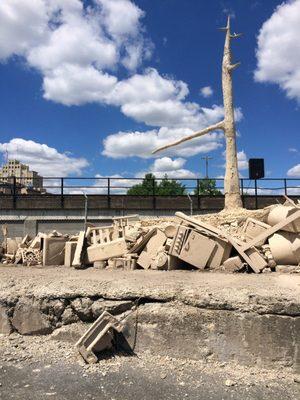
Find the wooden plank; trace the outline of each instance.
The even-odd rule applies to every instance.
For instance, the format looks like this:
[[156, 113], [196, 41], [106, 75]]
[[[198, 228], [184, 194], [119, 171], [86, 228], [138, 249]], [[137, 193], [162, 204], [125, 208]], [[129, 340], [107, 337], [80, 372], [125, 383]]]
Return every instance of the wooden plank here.
[[73, 259], [72, 266], [81, 266], [82, 262], [82, 254], [84, 246], [85, 237], [85, 233], [84, 231], [80, 231], [76, 247], [75, 252], [74, 258]]
[[226, 232], [223, 231], [211, 225], [205, 223], [194, 218], [190, 217], [185, 214], [181, 212], [176, 212], [175, 215], [179, 218], [186, 222], [190, 225], [192, 225], [198, 229], [199, 230], [203, 229], [201, 230], [207, 231], [204, 233], [210, 233], [211, 235], [228, 242]]
[[262, 269], [268, 265], [266, 261], [263, 257], [255, 247], [246, 250], [242, 249], [244, 248], [240, 245], [245, 242], [238, 241], [238, 242], [234, 239], [230, 237], [228, 237], [232, 245], [244, 260], [251, 268], [255, 273], [260, 273]]

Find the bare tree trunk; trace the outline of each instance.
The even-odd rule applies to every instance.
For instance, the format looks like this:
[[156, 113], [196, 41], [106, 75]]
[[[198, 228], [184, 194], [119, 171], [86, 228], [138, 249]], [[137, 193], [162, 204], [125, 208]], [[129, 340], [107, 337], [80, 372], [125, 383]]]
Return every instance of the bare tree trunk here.
[[226, 167], [224, 183], [225, 205], [225, 209], [232, 209], [242, 207], [242, 201], [240, 192], [240, 188], [238, 166], [237, 155], [235, 122], [234, 113], [233, 100], [232, 71], [239, 65], [237, 64], [231, 65], [231, 39], [236, 37], [239, 35], [231, 35], [230, 30], [230, 19], [229, 17], [226, 29], [226, 34], [222, 67], [222, 83], [224, 107], [224, 131], [226, 143]]
[[231, 35], [230, 30], [230, 18], [228, 18], [227, 26], [221, 30], [225, 30], [226, 34], [222, 67], [222, 83], [224, 107], [224, 120], [214, 125], [208, 127], [200, 131], [169, 144], [163, 146], [153, 151], [153, 154], [165, 149], [175, 146], [184, 142], [203, 135], [215, 130], [223, 130], [225, 135], [226, 145], [226, 167], [224, 183], [225, 205], [225, 209], [234, 209], [242, 207], [242, 201], [240, 191], [240, 186], [237, 157], [236, 136], [233, 101], [232, 72], [239, 64], [231, 64], [231, 40], [240, 36], [236, 34]]

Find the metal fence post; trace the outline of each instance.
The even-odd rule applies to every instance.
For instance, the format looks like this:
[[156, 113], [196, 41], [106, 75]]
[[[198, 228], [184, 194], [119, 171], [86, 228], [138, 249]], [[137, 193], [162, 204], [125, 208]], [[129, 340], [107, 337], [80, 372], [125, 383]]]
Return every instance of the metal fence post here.
[[85, 234], [87, 230], [87, 225], [88, 209], [88, 197], [86, 193], [84, 192], [83, 192], [85, 199], [84, 216], [84, 230]]
[[200, 190], [200, 179], [197, 179], [197, 206], [199, 211], [201, 209], [201, 205]]
[[61, 207], [63, 210], [64, 206], [64, 178], [61, 178]]
[[245, 204], [244, 199], [244, 180], [245, 179], [241, 178], [241, 192], [242, 202], [243, 208]]
[[257, 179], [255, 179], [255, 209], [258, 209], [258, 204], [257, 189]]
[[12, 192], [13, 196], [13, 208], [15, 211], [16, 207], [17, 193], [16, 182], [16, 178], [17, 177], [13, 176], [13, 194]]
[[153, 206], [154, 211], [156, 208], [156, 200], [155, 185], [155, 179], [152, 179], [152, 190]]
[[108, 178], [107, 181], [107, 201], [108, 209], [112, 208], [111, 207], [111, 203], [110, 190], [110, 178]]
[[284, 190], [286, 197], [288, 195], [287, 184], [287, 179], [284, 179]]

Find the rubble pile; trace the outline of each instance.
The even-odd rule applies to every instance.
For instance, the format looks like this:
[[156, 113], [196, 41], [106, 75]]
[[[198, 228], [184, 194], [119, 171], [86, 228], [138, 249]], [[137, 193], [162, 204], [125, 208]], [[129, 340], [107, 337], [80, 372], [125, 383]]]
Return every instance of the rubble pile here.
[[36, 237], [32, 238], [28, 235], [23, 238], [19, 237], [11, 238], [7, 238], [7, 227], [3, 225], [2, 230], [5, 239], [4, 240], [1, 247], [0, 252], [3, 264], [22, 264], [26, 266], [38, 265], [40, 264], [45, 265], [59, 265], [63, 264], [64, 260], [65, 243], [69, 239], [68, 235], [64, 235], [54, 230], [53, 232], [49, 234], [39, 233]]
[[286, 202], [259, 210], [249, 216], [245, 210], [238, 211], [229, 215], [223, 212], [211, 215], [191, 217], [179, 212], [175, 213], [176, 218], [141, 221], [138, 215], [113, 218], [112, 225], [96, 227], [89, 223], [77, 236], [70, 236], [54, 231], [50, 234], [39, 233], [34, 239], [27, 235], [23, 238], [7, 238], [7, 227], [1, 227], [5, 238], [2, 247], [2, 263], [32, 265], [64, 265], [68, 267], [83, 268], [90, 266], [101, 268], [120, 268], [128, 270], [139, 269], [170, 270], [178, 269], [223, 270], [230, 272], [251, 271], [255, 273], [277, 271], [299, 272], [300, 256], [300, 206], [287, 198]]

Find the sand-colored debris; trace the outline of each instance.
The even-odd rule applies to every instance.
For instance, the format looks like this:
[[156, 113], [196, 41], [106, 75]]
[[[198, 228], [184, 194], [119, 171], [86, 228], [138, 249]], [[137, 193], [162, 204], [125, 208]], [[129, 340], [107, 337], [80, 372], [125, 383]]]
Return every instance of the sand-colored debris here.
[[[171, 270], [175, 269], [224, 270], [230, 272], [267, 272], [276, 271], [276, 266], [295, 266], [289, 269], [294, 272], [299, 271], [300, 255], [300, 206], [287, 198], [285, 203], [254, 211], [242, 209], [205, 215], [189, 216], [181, 212], [176, 212], [174, 217], [141, 219], [136, 215], [113, 218], [112, 225], [100, 227], [89, 224], [86, 229], [71, 237], [54, 231], [50, 234], [39, 233], [36, 237], [13, 238], [5, 237], [1, 250], [3, 264], [44, 265], [63, 265], [76, 268], [90, 267], [120, 269], [142, 269]], [[8, 236], [6, 227], [2, 227], [2, 231]]]

